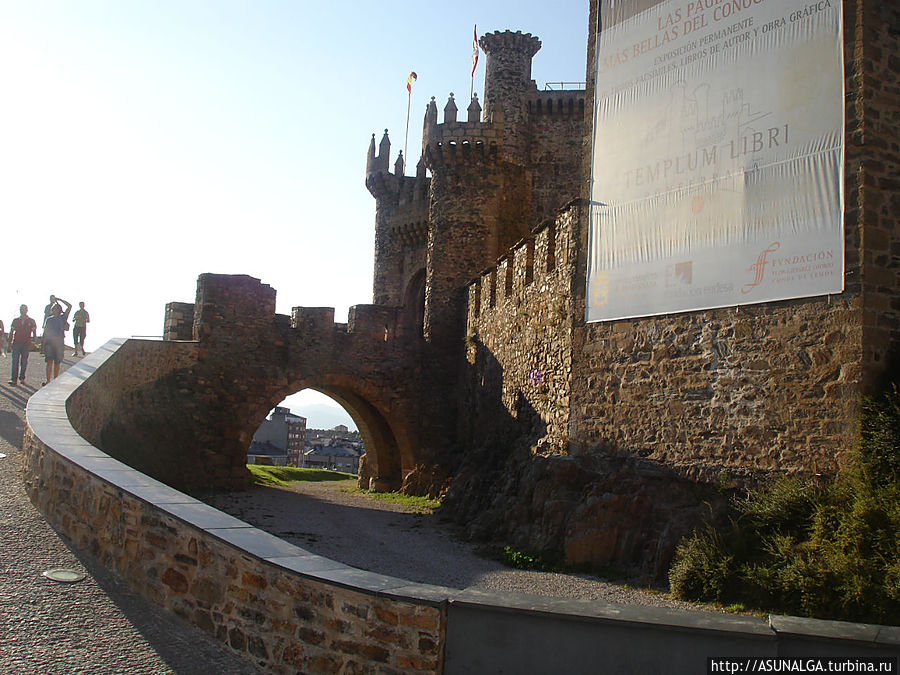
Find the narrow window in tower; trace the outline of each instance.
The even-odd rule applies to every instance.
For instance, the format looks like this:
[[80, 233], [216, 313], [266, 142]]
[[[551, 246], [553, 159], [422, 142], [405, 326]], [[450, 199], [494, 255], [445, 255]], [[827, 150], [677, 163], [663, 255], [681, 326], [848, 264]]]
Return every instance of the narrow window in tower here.
[[533, 281], [534, 273], [534, 239], [528, 239], [526, 243], [526, 257], [525, 280], [525, 285], [529, 284]]
[[497, 272], [495, 267], [490, 273], [490, 285], [489, 306], [493, 309], [496, 305], [496, 292]]
[[552, 224], [547, 227], [547, 243], [546, 266], [546, 272], [549, 273], [555, 269], [556, 245], [555, 236], [555, 225]]

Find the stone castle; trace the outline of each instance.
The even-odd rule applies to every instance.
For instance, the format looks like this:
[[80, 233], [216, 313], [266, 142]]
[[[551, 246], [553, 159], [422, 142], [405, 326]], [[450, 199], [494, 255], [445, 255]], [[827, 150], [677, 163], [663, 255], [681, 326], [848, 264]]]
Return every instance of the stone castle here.
[[[479, 43], [487, 56], [483, 105], [474, 97], [462, 122], [452, 94], [440, 119], [434, 99], [426, 109], [421, 153], [414, 176], [406, 176], [402, 155], [392, 166], [388, 134], [369, 145], [365, 184], [375, 199], [375, 267], [373, 304], [351, 307], [347, 324], [335, 324], [333, 309], [295, 307], [290, 317], [275, 314], [275, 290], [251, 277], [202, 274], [194, 302], [167, 305], [163, 343], [130, 341], [73, 395], [73, 422], [88, 442], [183, 491], [230, 485], [246, 480], [245, 458], [253, 433], [275, 405], [299, 389], [314, 388], [339, 401], [356, 421], [368, 451], [360, 467], [360, 484], [373, 489], [444, 494], [444, 509], [473, 536], [558, 556], [573, 564], [636, 566], [653, 578], [664, 574], [676, 543], [708, 510], [712, 484], [750, 484], [775, 474], [834, 474], [858, 437], [861, 396], [875, 390], [900, 336], [900, 301], [896, 298], [900, 227], [898, 47], [899, 10], [886, 3], [845, 3], [846, 127], [845, 292], [836, 295], [603, 323], [584, 322], [593, 83], [590, 65], [585, 91], [540, 91], [531, 79], [531, 61], [542, 45], [533, 35], [500, 31], [482, 36]], [[593, 64], [596, 30], [589, 37], [588, 64]], [[592, 1], [590, 25], [597, 26], [598, 2]]]

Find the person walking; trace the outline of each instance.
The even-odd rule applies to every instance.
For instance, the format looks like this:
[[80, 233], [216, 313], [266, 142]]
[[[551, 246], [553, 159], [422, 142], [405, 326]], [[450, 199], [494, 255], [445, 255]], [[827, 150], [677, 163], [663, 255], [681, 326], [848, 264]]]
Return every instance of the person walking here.
[[[43, 384], [44, 386], [59, 375], [61, 362], [64, 358], [64, 338], [65, 332], [68, 328], [68, 320], [72, 307], [70, 302], [56, 297], [57, 303], [51, 307], [51, 316], [47, 319], [44, 330], [43, 346], [46, 364], [46, 379]], [[66, 307], [65, 312], [58, 303], [63, 303]]]
[[27, 305], [23, 304], [20, 307], [20, 316], [13, 320], [10, 329], [10, 342], [12, 350], [12, 360], [10, 385], [15, 386], [19, 383], [24, 384], [29, 353], [33, 342], [36, 338], [36, 321], [27, 315], [28, 309]]
[[89, 314], [85, 309], [85, 304], [82, 300], [79, 304], [79, 309], [73, 315], [73, 333], [75, 356], [78, 356], [79, 345], [81, 349], [81, 355], [85, 357], [84, 344], [86, 333], [86, 323], [90, 322], [90, 318]]

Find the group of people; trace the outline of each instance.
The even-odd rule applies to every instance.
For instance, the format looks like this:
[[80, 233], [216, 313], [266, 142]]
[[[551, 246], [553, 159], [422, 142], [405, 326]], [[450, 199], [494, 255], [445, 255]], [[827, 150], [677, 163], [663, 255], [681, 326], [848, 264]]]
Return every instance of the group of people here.
[[[42, 328], [43, 334], [40, 342], [46, 364], [46, 379], [41, 384], [45, 385], [59, 375], [61, 363], [64, 359], [64, 339], [66, 331], [70, 328], [69, 321], [72, 304], [51, 294], [49, 303], [45, 308]], [[13, 320], [7, 337], [3, 323], [0, 320], [0, 351], [8, 344], [12, 358], [10, 385], [24, 384], [29, 354], [37, 340], [37, 328], [35, 320], [28, 315], [28, 306], [23, 304], [20, 308], [20, 315]], [[91, 320], [83, 302], [79, 302], [79, 308], [72, 316], [74, 327], [73, 332], [75, 355], [81, 350], [81, 355], [85, 356], [84, 345], [86, 334], [86, 324]]]

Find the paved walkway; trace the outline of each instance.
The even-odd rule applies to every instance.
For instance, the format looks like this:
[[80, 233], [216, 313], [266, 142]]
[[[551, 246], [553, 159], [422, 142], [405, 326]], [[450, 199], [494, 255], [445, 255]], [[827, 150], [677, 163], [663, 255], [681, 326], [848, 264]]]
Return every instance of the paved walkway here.
[[[54, 532], [28, 500], [21, 480], [22, 448], [25, 404], [44, 379], [44, 361], [40, 354], [30, 354], [25, 386], [8, 386], [11, 363], [8, 355], [0, 357], [0, 456], [0, 501], [0, 674], [52, 675], [121, 673], [131, 675], [154, 674], [255, 674], [261, 672], [251, 663], [240, 658], [206, 634], [130, 591], [123, 581], [80, 552], [68, 548], [66, 541]], [[88, 575], [83, 581], [71, 584], [54, 582], [42, 576], [42, 572], [56, 568], [72, 568]], [[76, 362], [69, 347], [63, 369]]]

